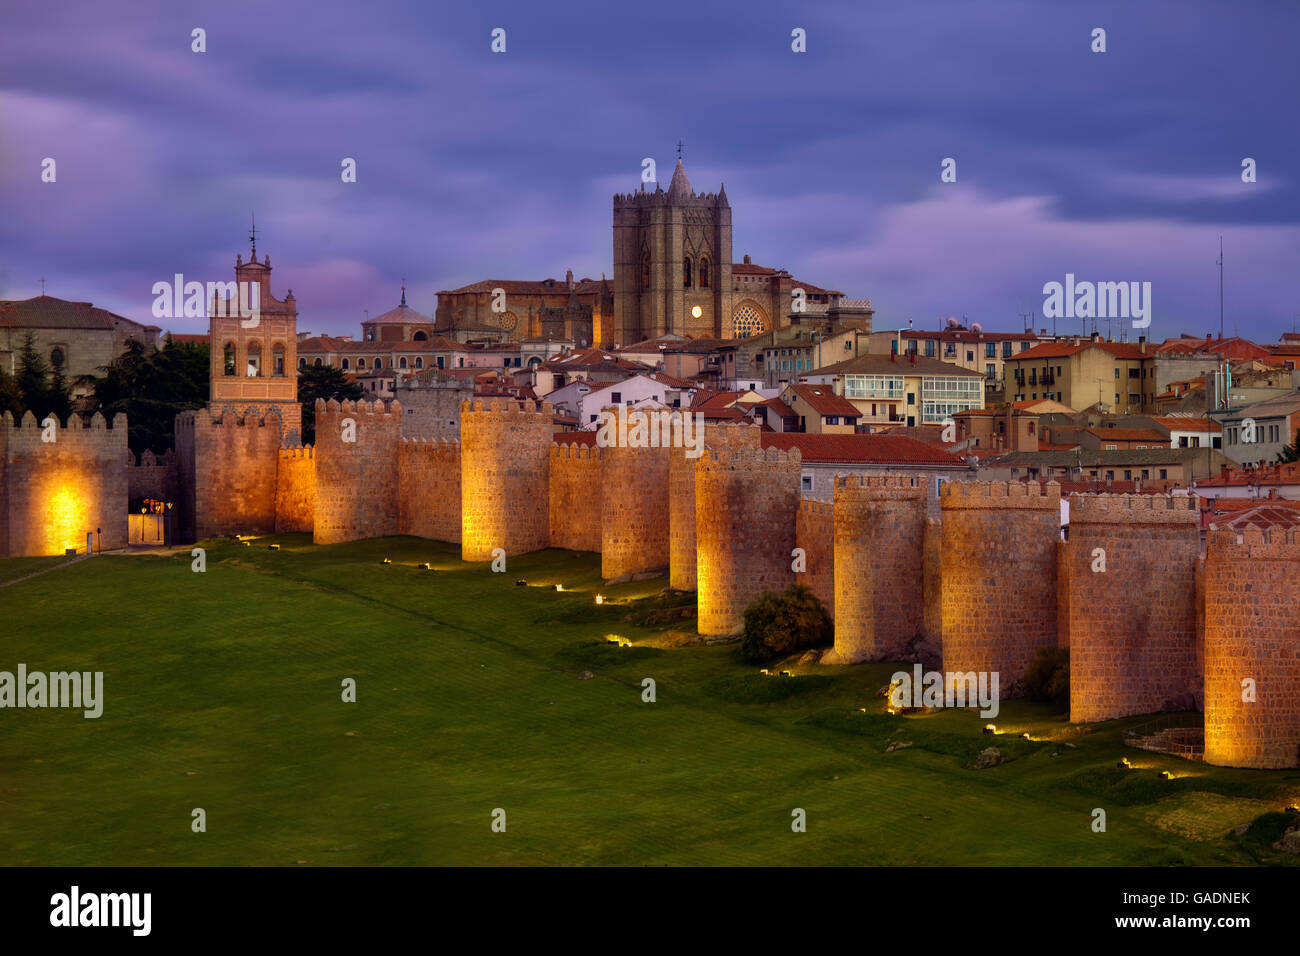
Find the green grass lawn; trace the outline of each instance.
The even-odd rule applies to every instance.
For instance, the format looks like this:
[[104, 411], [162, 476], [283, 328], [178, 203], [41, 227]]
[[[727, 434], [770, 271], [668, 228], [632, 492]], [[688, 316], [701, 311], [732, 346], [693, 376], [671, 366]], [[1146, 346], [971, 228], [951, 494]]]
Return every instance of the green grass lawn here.
[[[628, 621], [629, 602], [659, 594], [665, 579], [601, 589], [598, 555], [551, 551], [511, 560], [507, 574], [460, 563], [457, 547], [405, 537], [316, 548], [304, 534], [258, 539], [248, 548], [208, 541], [206, 574], [192, 573], [189, 554], [100, 556], [0, 589], [0, 670], [103, 670], [105, 711], [97, 721], [70, 710], [0, 710], [0, 863], [54, 865], [699, 864], [1140, 865], [1281, 863], [1265, 839], [1230, 835], [1230, 828], [1297, 801], [1300, 773], [1223, 770], [1124, 748], [1121, 735], [1142, 718], [1074, 729], [1044, 704], [1005, 702], [992, 739], [974, 711], [890, 717], [877, 693], [895, 666], [801, 667], [793, 678], [763, 677], [724, 647], [669, 647], [669, 630], [693, 630], [693, 621], [643, 627]], [[965, 764], [991, 743], [1013, 758], [998, 767], [971, 771]], [[25, 559], [0, 560], [0, 580], [17, 577]], [[807, 833], [791, 832], [792, 809], [807, 811]], [[357, 681], [357, 703], [341, 702], [341, 681]], [[207, 832], [191, 832], [191, 810], [206, 810]], [[656, 680], [657, 702], [643, 703], [641, 680]], [[1109, 815], [1105, 834], [1090, 827], [1097, 806]], [[491, 830], [493, 809], [506, 810], [506, 832]], [[631, 648], [605, 644], [608, 633], [632, 641]], [[1116, 770], [1121, 755], [1140, 769]]]

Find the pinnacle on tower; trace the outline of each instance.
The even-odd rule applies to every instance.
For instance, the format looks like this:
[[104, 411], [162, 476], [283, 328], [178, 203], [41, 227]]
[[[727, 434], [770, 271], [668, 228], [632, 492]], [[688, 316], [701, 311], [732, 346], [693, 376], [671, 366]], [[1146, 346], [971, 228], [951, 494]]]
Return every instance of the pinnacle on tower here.
[[671, 180], [668, 195], [670, 200], [691, 198], [695, 195], [685, 172], [682, 160], [678, 158]]

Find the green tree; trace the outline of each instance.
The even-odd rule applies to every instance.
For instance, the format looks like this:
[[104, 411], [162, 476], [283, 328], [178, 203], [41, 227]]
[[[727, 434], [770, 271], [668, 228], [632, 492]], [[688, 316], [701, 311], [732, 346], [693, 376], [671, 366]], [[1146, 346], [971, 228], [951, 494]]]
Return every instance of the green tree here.
[[1298, 435], [1296, 441], [1289, 445], [1283, 447], [1279, 453], [1277, 460], [1278, 463], [1288, 463], [1300, 460], [1300, 435]]
[[30, 410], [39, 422], [52, 411], [53, 398], [50, 385], [50, 367], [36, 347], [34, 333], [28, 332], [19, 351], [16, 381], [24, 410]]
[[318, 399], [339, 401], [348, 400], [356, 401], [364, 397], [365, 393], [360, 385], [348, 379], [340, 369], [334, 366], [323, 365], [319, 366], [311, 365], [298, 369], [298, 398], [302, 405], [302, 444], [314, 444], [315, 432], [315, 403]]
[[15, 422], [20, 418], [24, 410], [22, 395], [16, 377], [4, 369], [0, 367], [0, 415], [7, 411], [14, 418]]
[[812, 590], [804, 585], [795, 585], [783, 593], [765, 592], [743, 612], [744, 632], [738, 652], [742, 660], [752, 663], [764, 662], [804, 648], [828, 644], [833, 640], [833, 625], [827, 612]]
[[169, 334], [165, 339], [162, 348], [150, 348], [133, 339], [128, 341], [121, 355], [109, 365], [101, 368], [101, 376], [84, 376], [81, 381], [91, 387], [90, 410], [99, 412], [109, 419], [119, 413], [126, 413], [128, 420], [128, 439], [131, 450], [137, 454], [149, 449], [159, 454], [174, 446], [174, 418], [180, 411], [204, 406], [209, 396], [208, 345], [176, 343]]

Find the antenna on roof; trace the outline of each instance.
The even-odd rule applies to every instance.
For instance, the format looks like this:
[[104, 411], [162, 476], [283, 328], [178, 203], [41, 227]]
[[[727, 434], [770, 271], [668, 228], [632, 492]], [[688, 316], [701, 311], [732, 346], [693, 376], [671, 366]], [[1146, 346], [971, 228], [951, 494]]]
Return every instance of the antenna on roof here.
[[250, 220], [251, 224], [250, 229], [250, 239], [252, 251], [252, 257], [255, 262], [256, 259], [256, 251], [255, 238], [256, 234], [255, 221], [255, 213], [250, 210]]

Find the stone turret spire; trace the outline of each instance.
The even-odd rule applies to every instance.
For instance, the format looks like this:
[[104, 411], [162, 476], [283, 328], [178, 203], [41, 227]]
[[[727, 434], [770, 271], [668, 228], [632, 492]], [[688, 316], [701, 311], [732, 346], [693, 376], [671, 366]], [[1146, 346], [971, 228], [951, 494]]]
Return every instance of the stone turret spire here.
[[668, 193], [669, 199], [687, 199], [693, 197], [694, 193], [686, 174], [680, 157], [677, 162], [672, 176]]

